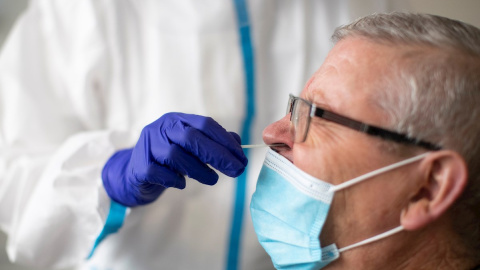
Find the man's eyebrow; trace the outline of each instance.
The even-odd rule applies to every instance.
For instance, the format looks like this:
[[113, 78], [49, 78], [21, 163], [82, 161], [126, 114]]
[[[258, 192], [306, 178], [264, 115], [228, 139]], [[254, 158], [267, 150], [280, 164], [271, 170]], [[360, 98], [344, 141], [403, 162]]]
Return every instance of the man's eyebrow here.
[[332, 110], [332, 107], [327, 104], [324, 100], [325, 100], [324, 95], [319, 90], [315, 90], [313, 91], [309, 91], [306, 95], [305, 100], [309, 101], [310, 102], [316, 106], [329, 111], [336, 113], [336, 112]]

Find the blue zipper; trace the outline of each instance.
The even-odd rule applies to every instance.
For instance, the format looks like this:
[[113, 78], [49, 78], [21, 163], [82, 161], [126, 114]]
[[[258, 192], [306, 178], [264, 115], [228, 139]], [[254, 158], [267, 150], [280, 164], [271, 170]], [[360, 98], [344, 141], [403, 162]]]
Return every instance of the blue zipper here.
[[[254, 66], [254, 55], [247, 4], [245, 0], [233, 0], [236, 13], [243, 59], [245, 77], [246, 105], [246, 115], [242, 125], [241, 136], [242, 140], [242, 144], [251, 144], [250, 132], [255, 112], [255, 103], [254, 99], [255, 93]], [[244, 173], [237, 178], [235, 190], [235, 199], [233, 207], [233, 212], [226, 265], [226, 270], [235, 270], [239, 268], [239, 261], [241, 246], [241, 239], [247, 183], [248, 166]], [[249, 156], [249, 149], [244, 149], [245, 154]]]

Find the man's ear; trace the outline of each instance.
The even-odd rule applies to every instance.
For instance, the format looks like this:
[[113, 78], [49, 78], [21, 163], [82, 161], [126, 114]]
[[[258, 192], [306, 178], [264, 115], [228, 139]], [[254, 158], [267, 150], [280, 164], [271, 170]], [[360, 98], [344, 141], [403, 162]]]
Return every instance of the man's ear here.
[[407, 207], [404, 208], [401, 215], [401, 224], [407, 230], [417, 230], [426, 226], [440, 217], [453, 204], [463, 191], [467, 183], [468, 173], [466, 164], [464, 160], [458, 153], [449, 150], [445, 150], [431, 153], [421, 161], [419, 168], [418, 182], [415, 190], [413, 191]]

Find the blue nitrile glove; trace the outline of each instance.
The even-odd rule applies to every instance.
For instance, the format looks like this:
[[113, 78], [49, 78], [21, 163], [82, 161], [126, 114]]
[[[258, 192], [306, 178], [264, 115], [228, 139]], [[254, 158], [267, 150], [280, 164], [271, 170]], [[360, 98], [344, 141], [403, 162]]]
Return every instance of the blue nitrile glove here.
[[134, 206], [146, 204], [154, 201], [166, 188], [171, 187], [182, 189], [186, 187], [185, 175], [195, 179], [204, 184], [213, 185], [218, 181], [218, 174], [205, 164], [209, 164], [229, 177], [236, 177], [243, 173], [248, 161], [240, 145], [241, 139], [235, 132], [228, 132], [210, 117], [178, 113], [167, 113], [143, 129], [139, 139], [134, 148], [119, 151], [112, 155], [103, 168], [102, 177], [104, 186], [109, 196], [117, 202], [127, 206]]

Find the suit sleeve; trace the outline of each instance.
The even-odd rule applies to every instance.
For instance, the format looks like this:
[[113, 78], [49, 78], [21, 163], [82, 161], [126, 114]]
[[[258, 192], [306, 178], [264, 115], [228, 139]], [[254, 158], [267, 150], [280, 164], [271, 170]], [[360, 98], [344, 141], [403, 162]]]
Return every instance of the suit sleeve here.
[[102, 22], [100, 15], [103, 1], [32, 0], [26, 12], [20, 17], [5, 43], [0, 55], [0, 227], [7, 235], [7, 252], [11, 261], [38, 267], [68, 267], [86, 259], [107, 220], [111, 202], [104, 190], [100, 176], [102, 167], [110, 155], [118, 149], [127, 146], [126, 133], [105, 128], [105, 98], [108, 93], [109, 57], [102, 33]]

